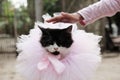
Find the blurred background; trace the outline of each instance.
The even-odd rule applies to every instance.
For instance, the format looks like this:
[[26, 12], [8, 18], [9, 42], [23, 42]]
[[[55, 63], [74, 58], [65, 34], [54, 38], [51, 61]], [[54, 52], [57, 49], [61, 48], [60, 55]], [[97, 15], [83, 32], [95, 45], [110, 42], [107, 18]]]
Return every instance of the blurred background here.
[[[34, 22], [37, 21], [42, 21], [42, 17], [41, 16], [46, 13], [48, 13], [51, 15], [56, 12], [62, 12], [60, 11], [71, 12], [69, 13], [75, 12], [89, 5], [98, 1], [99, 0], [0, 0], [0, 80], [24, 80], [24, 78], [19, 75], [15, 70], [16, 57], [17, 55], [16, 51], [16, 47], [15, 45], [17, 40], [18, 39], [16, 38], [22, 34], [28, 34], [30, 29], [32, 29], [34, 26]], [[99, 68], [96, 73], [96, 75], [94, 78], [94, 80], [120, 80], [120, 75], [119, 77], [120, 71], [120, 27], [120, 14], [119, 12], [115, 15], [111, 17], [106, 17], [99, 20], [91, 24], [86, 27], [84, 27], [78, 24], [79, 28], [82, 29], [86, 30], [87, 32], [91, 32], [96, 34], [99, 35], [103, 36], [103, 37], [100, 43], [101, 47], [101, 54], [103, 58], [103, 60]]]

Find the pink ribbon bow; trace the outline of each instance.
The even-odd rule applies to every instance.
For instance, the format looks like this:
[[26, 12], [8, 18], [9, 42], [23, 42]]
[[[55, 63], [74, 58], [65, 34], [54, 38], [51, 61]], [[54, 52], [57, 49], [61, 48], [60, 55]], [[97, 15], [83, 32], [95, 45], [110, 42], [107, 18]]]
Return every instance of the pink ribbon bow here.
[[43, 58], [38, 64], [38, 69], [41, 71], [49, 67], [47, 66], [50, 65], [50, 62], [53, 66], [55, 71], [59, 74], [60, 74], [64, 71], [65, 67], [65, 66], [62, 62], [57, 59], [57, 57], [50, 55], [48, 55], [44, 57]]

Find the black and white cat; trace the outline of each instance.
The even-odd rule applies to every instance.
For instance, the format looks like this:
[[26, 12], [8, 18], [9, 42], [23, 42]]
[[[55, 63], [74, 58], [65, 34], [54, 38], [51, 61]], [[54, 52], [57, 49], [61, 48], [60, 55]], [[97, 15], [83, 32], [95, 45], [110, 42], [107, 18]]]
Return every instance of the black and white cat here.
[[93, 74], [97, 67], [97, 66], [101, 60], [101, 58], [99, 54], [100, 52], [100, 48], [98, 44], [100, 37], [92, 34], [91, 33], [87, 33], [84, 31], [76, 29], [74, 25], [70, 26], [72, 24], [58, 23], [54, 24], [50, 23], [44, 23], [40, 22], [42, 23], [36, 23], [34, 29], [30, 30], [30, 34], [28, 35], [22, 35], [19, 40], [17, 44], [17, 50], [20, 53], [17, 58], [17, 63], [16, 67], [18, 72], [22, 74], [27, 80], [89, 80]]
[[73, 42], [72, 35], [71, 31], [72, 33], [72, 25], [68, 27], [64, 29], [52, 29], [46, 28], [46, 29], [39, 26], [40, 30], [42, 31], [42, 35], [40, 41], [40, 42], [42, 46], [43, 47], [49, 52], [54, 55], [60, 55], [58, 54], [62, 53], [62, 55], [66, 55], [68, 47], [69, 49]]

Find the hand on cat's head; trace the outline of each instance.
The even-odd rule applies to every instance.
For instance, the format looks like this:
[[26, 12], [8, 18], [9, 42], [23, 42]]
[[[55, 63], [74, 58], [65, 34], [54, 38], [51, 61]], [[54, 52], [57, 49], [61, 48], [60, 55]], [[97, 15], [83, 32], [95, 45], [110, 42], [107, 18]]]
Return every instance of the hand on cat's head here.
[[59, 22], [70, 23], [74, 23], [79, 22], [80, 14], [75, 13], [71, 13], [61, 12], [61, 14], [45, 21], [50, 22], [56, 23]]

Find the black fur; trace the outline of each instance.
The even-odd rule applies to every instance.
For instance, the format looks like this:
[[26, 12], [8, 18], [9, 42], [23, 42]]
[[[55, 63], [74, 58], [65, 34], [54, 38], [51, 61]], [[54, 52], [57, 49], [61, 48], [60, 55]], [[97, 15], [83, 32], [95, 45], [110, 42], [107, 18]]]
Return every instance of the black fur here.
[[40, 28], [42, 32], [42, 36], [40, 42], [41, 43], [43, 47], [48, 47], [46, 46], [53, 45], [55, 42], [60, 48], [60, 46], [63, 47], [69, 48], [72, 44], [73, 42], [71, 33], [72, 29], [72, 26], [67, 27], [69, 28], [63, 29], [46, 29], [39, 27]]

